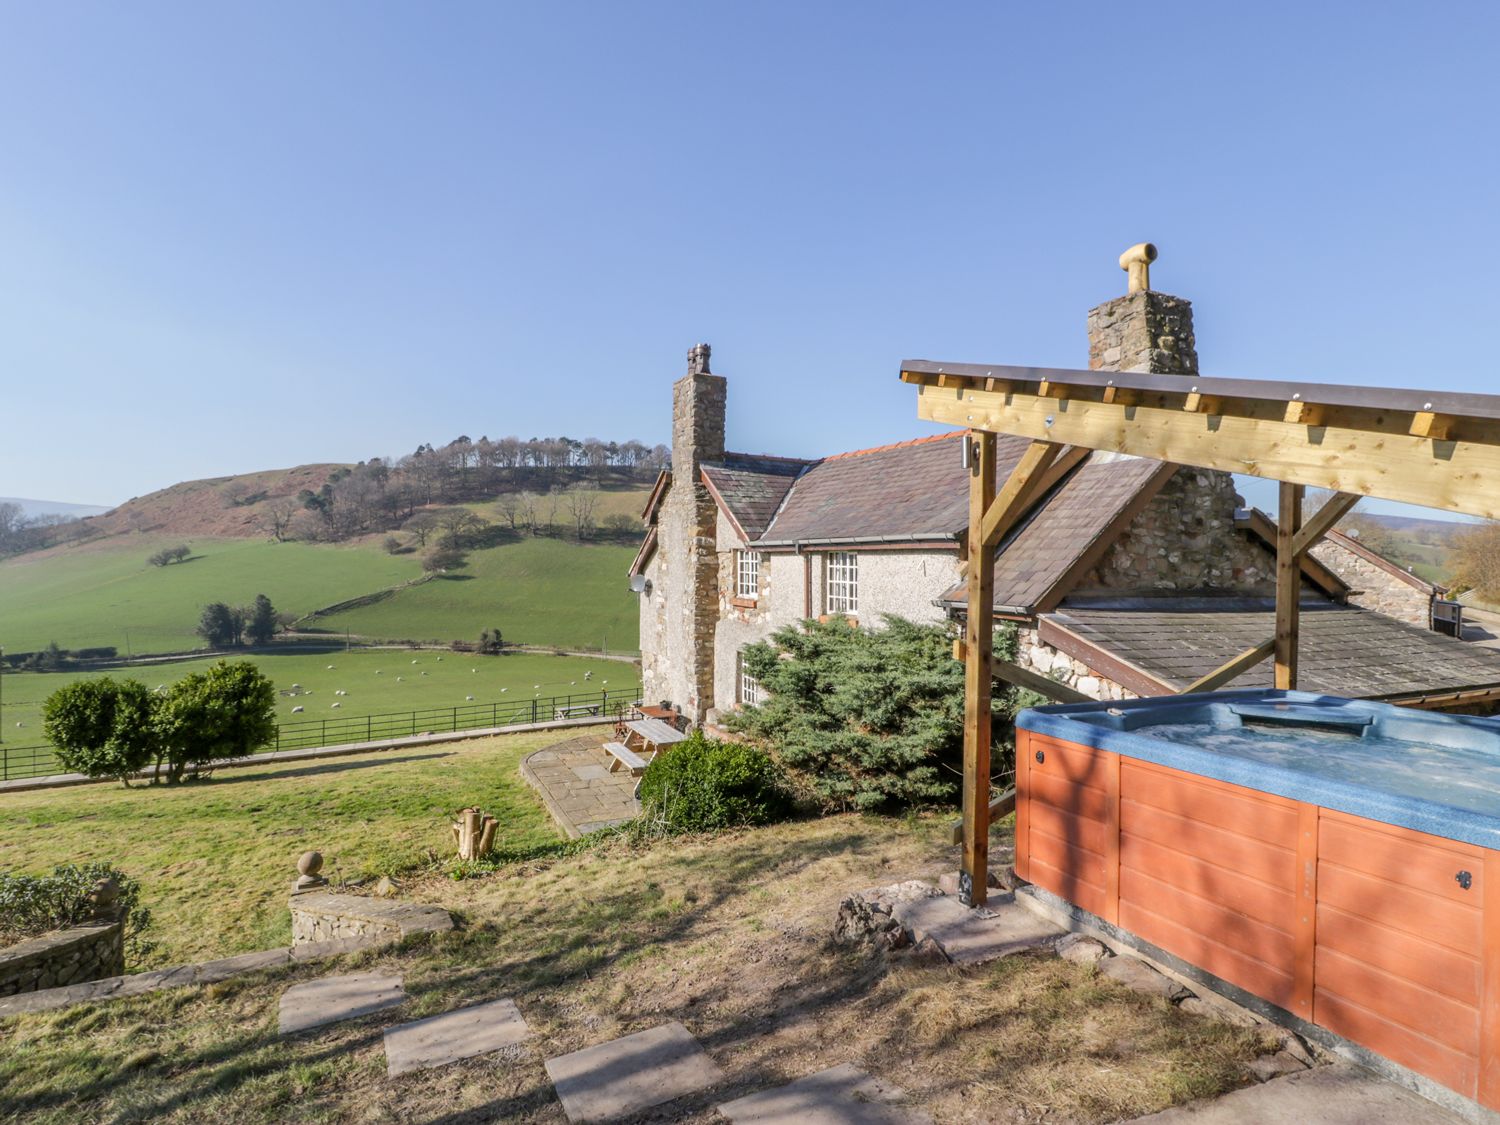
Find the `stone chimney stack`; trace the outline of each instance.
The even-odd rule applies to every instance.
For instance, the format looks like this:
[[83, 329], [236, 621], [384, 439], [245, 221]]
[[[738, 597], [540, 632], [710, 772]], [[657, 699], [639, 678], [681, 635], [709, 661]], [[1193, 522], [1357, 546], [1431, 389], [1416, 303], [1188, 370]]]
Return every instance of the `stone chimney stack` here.
[[1127, 250], [1120, 258], [1120, 265], [1129, 275], [1129, 290], [1126, 295], [1097, 306], [1088, 313], [1089, 367], [1094, 370], [1142, 372], [1194, 376], [1198, 371], [1190, 301], [1149, 289], [1149, 264], [1158, 256], [1155, 246], [1144, 242]]
[[709, 344], [701, 343], [689, 350], [687, 374], [676, 382], [673, 389], [673, 429], [672, 466], [679, 479], [696, 479], [700, 465], [721, 460], [724, 454], [727, 384], [723, 377], [712, 375], [709, 368], [711, 349]]
[[644, 692], [648, 703], [669, 702], [695, 723], [703, 722], [714, 705], [714, 654], [718, 607], [717, 506], [702, 479], [701, 467], [724, 459], [727, 381], [710, 373], [710, 345], [698, 344], [688, 352], [688, 371], [673, 386], [672, 482], [658, 516], [657, 580], [661, 587], [657, 615], [643, 622], [643, 630], [652, 629], [658, 636], [651, 655], [643, 660]]

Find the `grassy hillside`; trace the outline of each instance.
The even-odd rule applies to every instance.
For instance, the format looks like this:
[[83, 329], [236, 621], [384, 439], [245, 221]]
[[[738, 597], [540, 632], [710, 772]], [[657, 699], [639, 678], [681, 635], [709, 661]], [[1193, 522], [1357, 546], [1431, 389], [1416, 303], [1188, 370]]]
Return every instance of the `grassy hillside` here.
[[632, 650], [638, 649], [638, 608], [625, 576], [635, 548], [604, 544], [583, 544], [552, 538], [527, 539], [472, 553], [466, 570], [400, 592], [375, 604], [319, 618], [306, 624], [311, 628], [381, 640], [441, 640], [477, 637], [483, 627], [499, 628], [508, 642]]
[[[9, 1113], [32, 1122], [500, 1121], [554, 1125], [565, 1119], [541, 1060], [679, 1019], [725, 1072], [715, 1088], [647, 1114], [655, 1121], [722, 1122], [712, 1106], [841, 1063], [855, 1063], [906, 1091], [914, 1107], [938, 1121], [1119, 1121], [1245, 1084], [1250, 1060], [1277, 1047], [1276, 1037], [1191, 1013], [1055, 957], [1016, 957], [966, 969], [903, 952], [888, 956], [836, 946], [827, 935], [840, 899], [855, 889], [954, 868], [945, 819], [846, 816], [638, 847], [600, 844], [579, 854], [506, 865], [493, 875], [456, 882], [436, 871], [402, 877], [403, 895], [456, 910], [463, 927], [428, 940], [196, 986], [0, 1021], [0, 1088]], [[258, 776], [222, 776], [178, 794], [114, 790], [25, 795], [0, 825], [0, 849], [19, 849], [37, 870], [58, 859], [115, 858], [141, 877], [174, 951], [245, 949], [287, 939], [285, 887], [299, 850], [318, 845], [342, 873], [381, 869], [429, 846], [451, 854], [446, 814], [472, 801], [501, 812], [508, 845], [549, 839], [542, 813], [517, 790], [515, 763], [536, 741], [498, 741], [406, 762], [353, 759], [318, 777], [273, 768]], [[512, 998], [537, 1038], [531, 1044], [390, 1080], [379, 1028], [502, 997]], [[410, 998], [401, 1009], [291, 1037], [276, 1034], [277, 999], [289, 985], [352, 970], [401, 976]]]
[[212, 778], [171, 788], [101, 786], [5, 795], [0, 820], [0, 853], [17, 857], [20, 872], [42, 873], [63, 862], [109, 861], [141, 881], [144, 902], [155, 914], [151, 937], [159, 944], [147, 965], [173, 964], [289, 943], [291, 930], [285, 895], [300, 852], [314, 847], [324, 853], [332, 879], [389, 871], [424, 861], [429, 848], [445, 856], [453, 849], [447, 822], [452, 810], [477, 803], [502, 820], [501, 847], [526, 847], [561, 840], [561, 836], [516, 769], [521, 756], [560, 739], [557, 732], [538, 733], [343, 759], [330, 763], [276, 764], [221, 772]]
[[124, 654], [183, 650], [201, 645], [194, 631], [202, 605], [218, 600], [245, 605], [264, 592], [281, 611], [302, 613], [419, 576], [420, 562], [414, 556], [391, 556], [370, 547], [341, 547], [244, 539], [192, 540], [195, 557], [184, 563], [154, 568], [145, 561], [154, 550], [183, 540], [131, 535], [79, 548], [57, 548], [0, 562], [0, 646], [11, 652], [41, 649], [54, 640], [65, 649], [114, 645]]
[[[624, 662], [540, 654], [514, 654], [497, 657], [400, 649], [396, 650], [249, 656], [276, 685], [279, 692], [275, 716], [281, 724], [468, 705], [468, 695], [478, 704], [523, 703], [537, 695], [545, 697], [605, 690], [621, 692], [622, 698], [640, 683], [636, 666]], [[4, 745], [42, 745], [41, 706], [46, 697], [65, 684], [100, 673], [26, 673], [5, 674], [0, 734]], [[152, 687], [168, 684], [212, 664], [211, 658], [134, 666], [108, 672], [111, 676], [141, 680]], [[288, 694], [296, 683], [302, 686], [296, 697]]]

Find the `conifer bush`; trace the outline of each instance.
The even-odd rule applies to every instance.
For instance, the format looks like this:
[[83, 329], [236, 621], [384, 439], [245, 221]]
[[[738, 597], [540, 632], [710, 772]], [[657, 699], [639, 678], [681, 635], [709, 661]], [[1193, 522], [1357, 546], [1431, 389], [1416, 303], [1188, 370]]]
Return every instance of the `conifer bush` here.
[[[881, 629], [859, 629], [840, 617], [788, 626], [741, 651], [744, 668], [769, 695], [759, 706], [748, 706], [726, 718], [727, 726], [765, 745], [828, 810], [888, 811], [954, 801], [961, 777], [964, 703], [964, 664], [952, 658], [952, 637], [946, 628], [887, 616]], [[994, 695], [996, 745], [992, 752], [992, 772], [997, 775], [1014, 768], [1010, 719], [1018, 702], [1003, 684], [997, 684]], [[996, 623], [995, 654], [1006, 659], [1014, 654], [1015, 628]]]

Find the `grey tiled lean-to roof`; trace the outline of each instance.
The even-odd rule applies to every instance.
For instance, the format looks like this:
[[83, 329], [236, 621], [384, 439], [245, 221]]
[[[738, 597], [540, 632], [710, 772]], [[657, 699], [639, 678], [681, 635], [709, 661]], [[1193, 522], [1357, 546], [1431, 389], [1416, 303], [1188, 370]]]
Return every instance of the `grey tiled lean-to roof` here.
[[[1303, 601], [1300, 623], [1298, 688], [1353, 698], [1386, 698], [1439, 693], [1500, 685], [1500, 653], [1420, 628], [1370, 610], [1330, 603]], [[1141, 598], [1113, 606], [1063, 604], [1056, 612], [1042, 616], [1045, 640], [1054, 627], [1066, 633], [1051, 642], [1067, 650], [1070, 634], [1177, 691], [1275, 634], [1274, 605], [1262, 599]], [[1273, 662], [1266, 660], [1225, 687], [1248, 688], [1273, 686]]]
[[797, 478], [811, 462], [799, 459], [727, 453], [722, 462], [703, 466], [703, 474], [712, 490], [748, 539], [754, 540], [762, 535]]

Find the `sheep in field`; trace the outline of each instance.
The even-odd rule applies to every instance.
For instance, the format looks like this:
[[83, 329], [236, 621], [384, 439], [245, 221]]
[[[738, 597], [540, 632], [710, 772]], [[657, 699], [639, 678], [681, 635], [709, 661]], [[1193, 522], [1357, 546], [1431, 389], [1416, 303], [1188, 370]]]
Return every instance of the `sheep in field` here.
[[341, 707], [341, 702], [334, 702], [330, 707], [335, 709]]
[[305, 709], [303, 705], [298, 705], [293, 708], [291, 713], [296, 714], [303, 713]]

